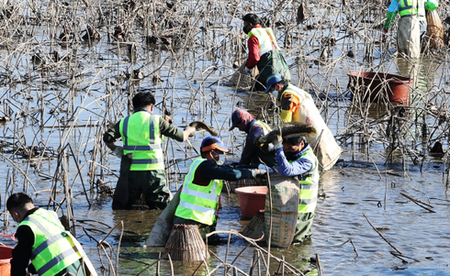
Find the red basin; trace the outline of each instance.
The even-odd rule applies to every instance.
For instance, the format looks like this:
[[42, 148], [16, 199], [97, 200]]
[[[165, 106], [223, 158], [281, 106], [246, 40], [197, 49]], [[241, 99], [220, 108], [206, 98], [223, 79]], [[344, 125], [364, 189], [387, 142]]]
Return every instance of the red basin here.
[[251, 186], [245, 187], [236, 188], [235, 191], [239, 196], [240, 206], [241, 212], [244, 217], [251, 218], [256, 215], [259, 210], [264, 210], [265, 206], [265, 200], [268, 189], [266, 186]]
[[348, 88], [353, 92], [353, 97], [358, 96], [365, 102], [377, 103], [388, 100], [391, 102], [402, 105], [409, 106], [409, 102], [410, 90], [414, 80], [411, 78], [393, 74], [377, 72], [348, 72], [349, 79]]

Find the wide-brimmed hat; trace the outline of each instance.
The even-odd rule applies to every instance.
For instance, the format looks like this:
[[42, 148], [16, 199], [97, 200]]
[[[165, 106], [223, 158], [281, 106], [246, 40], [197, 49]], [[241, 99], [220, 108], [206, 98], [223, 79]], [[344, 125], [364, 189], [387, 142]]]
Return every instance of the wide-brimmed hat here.
[[202, 141], [201, 146], [200, 148], [201, 152], [206, 152], [212, 150], [217, 149], [223, 152], [228, 152], [232, 149], [230, 149], [223, 145], [223, 144], [220, 138], [213, 136], [208, 136]]
[[264, 92], [265, 93], [267, 93], [272, 86], [277, 83], [281, 81], [282, 81], [282, 77], [280, 73], [273, 73], [267, 78], [266, 83], [266, 88]]

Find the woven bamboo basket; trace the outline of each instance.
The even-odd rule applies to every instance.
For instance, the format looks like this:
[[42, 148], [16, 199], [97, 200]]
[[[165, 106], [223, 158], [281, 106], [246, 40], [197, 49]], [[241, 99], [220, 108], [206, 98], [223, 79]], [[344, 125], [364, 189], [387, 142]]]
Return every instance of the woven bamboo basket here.
[[209, 258], [209, 253], [207, 252], [205, 243], [202, 238], [197, 225], [174, 224], [173, 226], [171, 234], [165, 246], [165, 253], [169, 254], [172, 260], [184, 261], [188, 262], [197, 261], [201, 261], [205, 259]]
[[445, 45], [444, 42], [444, 30], [441, 19], [440, 18], [436, 10], [432, 11], [427, 11], [427, 35], [429, 39], [430, 48], [441, 49], [443, 49]]
[[242, 90], [250, 89], [253, 84], [253, 76], [255, 76], [259, 74], [258, 70], [256, 66], [251, 70], [251, 74], [249, 74], [245, 72], [245, 67], [246, 63], [243, 63], [239, 69], [231, 76], [229, 81], [232, 85], [237, 87], [239, 89], [244, 89]]

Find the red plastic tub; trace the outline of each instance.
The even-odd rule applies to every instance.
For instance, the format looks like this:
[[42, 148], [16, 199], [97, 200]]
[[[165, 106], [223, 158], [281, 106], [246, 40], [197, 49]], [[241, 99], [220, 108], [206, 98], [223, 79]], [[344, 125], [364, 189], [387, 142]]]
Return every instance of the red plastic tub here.
[[413, 79], [403, 76], [393, 74], [378, 72], [348, 72], [349, 80], [348, 87], [353, 94], [353, 97], [358, 96], [365, 102], [369, 101], [371, 103], [378, 103], [389, 100], [389, 101], [400, 105], [409, 106], [409, 99], [411, 87], [413, 83]]
[[0, 247], [0, 275], [3, 276], [10, 276], [10, 272], [11, 268], [10, 260], [12, 259], [12, 253], [13, 247], [1, 246]]
[[256, 215], [259, 210], [264, 210], [265, 206], [265, 200], [268, 189], [266, 186], [250, 186], [246, 187], [235, 188], [235, 192], [239, 195], [240, 207], [242, 215], [247, 218], [251, 218]]

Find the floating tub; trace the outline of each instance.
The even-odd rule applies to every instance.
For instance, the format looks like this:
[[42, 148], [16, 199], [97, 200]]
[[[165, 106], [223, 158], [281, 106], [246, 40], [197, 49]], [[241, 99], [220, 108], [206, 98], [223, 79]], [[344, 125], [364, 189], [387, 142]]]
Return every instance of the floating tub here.
[[3, 276], [9, 276], [10, 274], [11, 266], [10, 261], [12, 258], [12, 253], [13, 247], [1, 246], [0, 247], [0, 275]]
[[413, 79], [403, 76], [393, 74], [377, 72], [348, 72], [349, 80], [348, 87], [353, 94], [352, 97], [359, 97], [364, 102], [377, 103], [389, 101], [398, 105], [409, 106], [409, 99], [411, 87], [413, 83]]
[[250, 186], [246, 187], [235, 188], [235, 192], [239, 195], [240, 207], [242, 215], [247, 218], [251, 218], [255, 216], [259, 210], [264, 210], [265, 206], [265, 200], [268, 189], [266, 186]]

